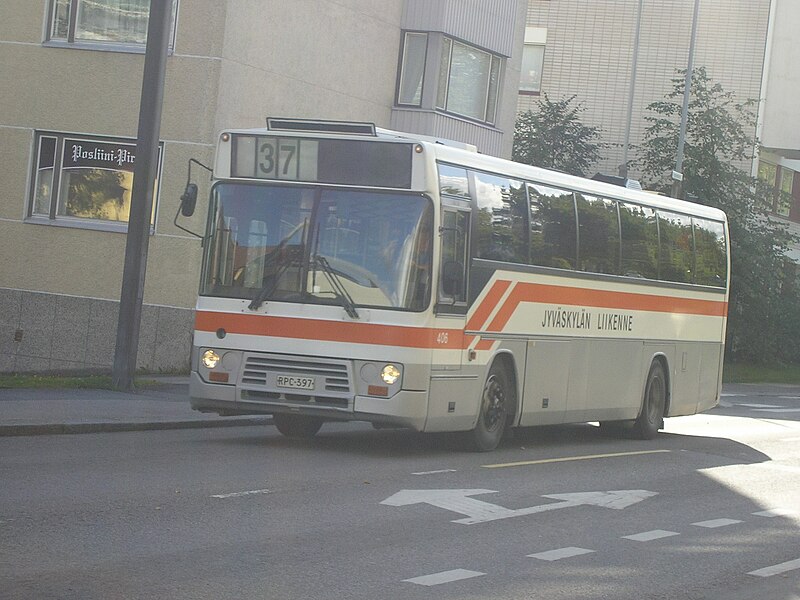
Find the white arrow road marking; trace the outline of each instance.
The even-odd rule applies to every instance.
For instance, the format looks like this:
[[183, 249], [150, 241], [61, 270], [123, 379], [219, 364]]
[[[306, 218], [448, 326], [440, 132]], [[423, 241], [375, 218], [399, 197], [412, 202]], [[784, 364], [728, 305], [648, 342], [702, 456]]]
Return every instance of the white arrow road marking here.
[[462, 569], [457, 569], [446, 571], [439, 573], [407, 579], [402, 581], [425, 586], [432, 586], [485, 575], [484, 573]]
[[441, 489], [439, 490], [403, 490], [384, 500], [380, 503], [391, 506], [403, 506], [424, 503], [465, 515], [468, 518], [458, 519], [452, 522], [462, 524], [473, 524], [584, 505], [598, 506], [620, 510], [658, 494], [645, 490], [626, 490], [602, 492], [589, 492], [547, 495], [542, 497], [563, 501], [519, 509], [508, 509], [504, 507], [475, 499], [469, 497], [480, 494], [495, 493], [497, 491], [482, 489]]

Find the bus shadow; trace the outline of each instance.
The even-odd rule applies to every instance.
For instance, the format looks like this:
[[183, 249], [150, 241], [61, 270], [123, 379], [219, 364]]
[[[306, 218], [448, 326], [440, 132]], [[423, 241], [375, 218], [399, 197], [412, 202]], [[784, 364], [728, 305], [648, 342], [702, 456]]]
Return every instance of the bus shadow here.
[[320, 452], [378, 459], [431, 458], [456, 455], [481, 457], [480, 461], [496, 463], [564, 457], [626, 454], [668, 452], [690, 452], [707, 457], [708, 466], [758, 463], [772, 460], [769, 456], [744, 443], [730, 438], [661, 431], [654, 440], [638, 440], [624, 434], [613, 435], [590, 423], [514, 428], [496, 450], [489, 453], [476, 453], [470, 449], [469, 432], [441, 433], [421, 433], [405, 429], [375, 429], [365, 423], [326, 423], [316, 437], [309, 439], [286, 438], [269, 425], [260, 435], [227, 436], [216, 443], [282, 450], [307, 452]]

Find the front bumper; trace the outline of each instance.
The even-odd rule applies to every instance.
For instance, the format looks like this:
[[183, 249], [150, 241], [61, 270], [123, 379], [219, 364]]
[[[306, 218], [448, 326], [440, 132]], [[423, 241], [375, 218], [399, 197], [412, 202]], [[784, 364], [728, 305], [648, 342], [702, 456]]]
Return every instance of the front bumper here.
[[379, 398], [355, 395], [352, 404], [348, 403], [348, 408], [318, 404], [311, 402], [294, 402], [283, 399], [259, 399], [248, 397], [247, 392], [234, 385], [207, 383], [194, 370], [190, 375], [190, 403], [192, 408], [201, 412], [216, 413], [223, 416], [284, 413], [300, 414], [319, 417], [329, 420], [356, 420], [410, 428], [419, 431], [424, 431], [427, 415], [428, 392], [401, 390], [390, 398]]

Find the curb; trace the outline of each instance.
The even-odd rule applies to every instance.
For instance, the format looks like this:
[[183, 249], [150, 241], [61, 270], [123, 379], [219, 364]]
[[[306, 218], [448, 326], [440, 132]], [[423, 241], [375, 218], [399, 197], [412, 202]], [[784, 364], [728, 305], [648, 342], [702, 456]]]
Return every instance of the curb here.
[[261, 426], [272, 423], [271, 417], [262, 417], [244, 418], [225, 420], [202, 420], [157, 422], [145, 422], [133, 423], [129, 422], [111, 423], [107, 422], [93, 423], [10, 425], [0, 426], [0, 437], [21, 436], [62, 435], [119, 432], [170, 430], [254, 426]]

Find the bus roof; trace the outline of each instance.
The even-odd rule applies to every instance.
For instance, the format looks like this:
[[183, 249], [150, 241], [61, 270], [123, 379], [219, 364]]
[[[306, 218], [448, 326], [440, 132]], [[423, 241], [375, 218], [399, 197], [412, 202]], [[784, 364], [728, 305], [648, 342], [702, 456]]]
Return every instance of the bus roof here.
[[596, 195], [690, 215], [725, 222], [727, 217], [723, 211], [709, 206], [668, 197], [654, 192], [641, 191], [533, 166], [479, 153], [474, 145], [423, 135], [375, 128], [373, 133], [344, 133], [306, 130], [276, 129], [262, 128], [226, 129], [224, 133], [253, 135], [257, 136], [326, 137], [357, 140], [374, 139], [419, 143], [439, 161], [526, 181], [566, 188], [590, 195]]

